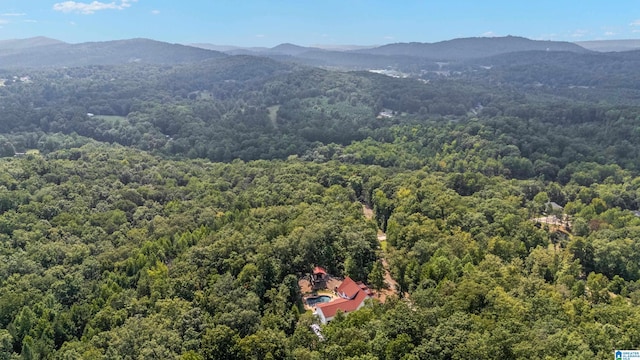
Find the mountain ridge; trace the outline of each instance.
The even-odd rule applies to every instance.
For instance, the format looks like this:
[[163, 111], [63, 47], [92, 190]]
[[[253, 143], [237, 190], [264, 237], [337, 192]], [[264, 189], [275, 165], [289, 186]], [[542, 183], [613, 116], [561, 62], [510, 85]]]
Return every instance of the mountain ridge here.
[[173, 64], [198, 61], [228, 56], [221, 52], [179, 44], [175, 44], [142, 38], [89, 42], [70, 44], [58, 41], [45, 46], [27, 46], [34, 41], [27, 39], [15, 41], [16, 50], [0, 51], [0, 67], [14, 68], [19, 67], [43, 67], [66, 66], [103, 65], [113, 65], [133, 62], [163, 64]]
[[600, 40], [586, 41], [574, 42], [577, 44], [585, 48], [593, 51], [602, 52], [620, 52], [631, 51], [640, 49], [640, 39], [624, 39], [620, 40]]
[[512, 52], [537, 50], [548, 51], [564, 51], [581, 52], [585, 53], [589, 51], [573, 43], [567, 42], [533, 40], [522, 37], [511, 36], [504, 37], [484, 37], [460, 38], [432, 43], [426, 43], [418, 42], [387, 44], [373, 49], [357, 50], [356, 52], [369, 54], [382, 55], [398, 55], [447, 60], [461, 60], [487, 57]]
[[230, 54], [251, 54], [255, 55], [274, 54], [294, 56], [306, 55], [310, 52], [325, 51], [339, 53], [352, 53], [389, 56], [406, 56], [422, 58], [449, 60], [464, 60], [472, 58], [488, 57], [505, 53], [536, 50], [543, 51], [567, 51], [583, 53], [590, 51], [575, 43], [560, 41], [536, 40], [515, 36], [506, 36], [504, 37], [481, 37], [459, 38], [431, 43], [425, 42], [404, 42], [394, 43], [377, 46], [359, 46], [355, 45], [343, 46], [336, 45], [330, 46], [302, 46], [290, 43], [283, 43], [270, 48], [258, 47], [221, 46], [210, 44], [193, 44], [200, 47], [217, 49]]
[[587, 53], [591, 51], [573, 43], [565, 42], [533, 40], [515, 36], [493, 37], [460, 38], [432, 43], [424, 43], [418, 42], [389, 44], [371, 48], [345, 49], [336, 48], [330, 49], [302, 46], [290, 43], [283, 43], [270, 48], [254, 47], [220, 46], [209, 44], [177, 44], [142, 38], [89, 42], [71, 44], [45, 37], [0, 41], [0, 68], [24, 67], [79, 66], [87, 65], [112, 65], [132, 62], [162, 64], [172, 64], [201, 61], [206, 59], [234, 55], [262, 56], [285, 62], [297, 62], [308, 65], [353, 70], [394, 67], [414, 68], [418, 67], [425, 68], [437, 61], [461, 61], [491, 57], [502, 54], [526, 51], [567, 51], [575, 53]]
[[36, 36], [38, 37], [33, 37], [21, 39], [12, 39], [0, 40], [0, 50], [15, 49], [20, 49], [34, 47], [54, 45], [67, 44], [60, 40], [55, 39], [43, 36]]

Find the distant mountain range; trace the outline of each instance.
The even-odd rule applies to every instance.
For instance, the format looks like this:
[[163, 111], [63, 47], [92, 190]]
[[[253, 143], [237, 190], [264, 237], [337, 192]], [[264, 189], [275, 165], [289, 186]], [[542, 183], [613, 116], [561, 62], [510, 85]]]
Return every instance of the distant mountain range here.
[[358, 51], [362, 53], [381, 55], [400, 55], [434, 59], [435, 60], [463, 60], [475, 58], [482, 58], [507, 53], [526, 51], [556, 51], [587, 52], [587, 50], [575, 44], [567, 42], [530, 40], [522, 37], [507, 36], [505, 37], [494, 37], [464, 38], [432, 43], [401, 43], [385, 45], [380, 47]]
[[240, 53], [244, 54], [279, 55], [298, 56], [307, 58], [316, 56], [311, 54], [321, 51], [330, 52], [341, 52], [389, 56], [405, 56], [438, 60], [462, 60], [487, 57], [505, 53], [536, 50], [541, 51], [566, 51], [583, 53], [589, 51], [578, 45], [568, 42], [530, 40], [522, 37], [508, 36], [504, 37], [496, 37], [464, 38], [432, 43], [397, 43], [374, 47], [361, 47], [351, 46], [344, 49], [329, 46], [319, 47], [305, 47], [287, 43], [270, 48], [255, 48], [225, 47], [208, 44], [193, 44], [195, 46], [222, 51], [233, 54]]
[[588, 41], [576, 42], [576, 44], [585, 48], [589, 50], [601, 52], [622, 52], [627, 51], [640, 50], [640, 40], [610, 40]]
[[177, 44], [172, 44], [146, 39], [135, 39], [74, 44], [70, 44], [47, 38], [32, 38], [20, 40], [9, 40], [0, 42], [0, 68], [29, 67], [48, 67], [71, 66], [100, 65], [112, 65], [135, 62], [161, 64], [172, 64], [193, 62], [228, 56], [220, 52]]
[[61, 45], [66, 43], [58, 40], [45, 37], [32, 37], [34, 38], [22, 39], [0, 40], [0, 51], [7, 51], [12, 50], [17, 51], [25, 49], [43, 46], [56, 45]]
[[434, 66], [434, 61], [459, 61], [484, 58], [509, 53], [525, 51], [563, 51], [588, 54], [589, 50], [569, 42], [545, 41], [532, 40], [520, 37], [508, 36], [506, 37], [480, 38], [467, 38], [431, 43], [399, 43], [373, 47], [363, 47], [351, 46], [344, 48], [327, 46], [319, 47], [305, 47], [289, 43], [281, 44], [272, 48], [255, 48], [225, 47], [208, 44], [193, 44], [202, 48], [219, 50], [231, 55], [244, 55], [265, 56], [279, 60], [300, 62], [307, 65], [344, 68], [351, 69], [364, 69], [394, 67], [407, 68]]
[[421, 69], [437, 66], [435, 62], [455, 62], [488, 58], [500, 55], [528, 51], [584, 53], [594, 51], [619, 51], [640, 48], [640, 40], [582, 42], [578, 44], [567, 42], [530, 40], [522, 37], [507, 36], [503, 37], [464, 38], [432, 43], [399, 43], [373, 47], [347, 46], [342, 47], [325, 45], [317, 47], [307, 47], [286, 43], [271, 48], [224, 46], [205, 44], [180, 45], [146, 39], [136, 39], [72, 44], [44, 37], [0, 41], [0, 68], [31, 67], [79, 66], [90, 65], [111, 65], [129, 63], [174, 64], [194, 62], [233, 55], [247, 55], [267, 57], [281, 61], [302, 63], [307, 65], [356, 70], [381, 68]]

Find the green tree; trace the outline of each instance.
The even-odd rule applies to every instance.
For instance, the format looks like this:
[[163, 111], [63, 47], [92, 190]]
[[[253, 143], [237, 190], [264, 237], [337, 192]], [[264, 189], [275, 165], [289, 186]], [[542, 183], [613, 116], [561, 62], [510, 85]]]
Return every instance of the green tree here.
[[589, 299], [595, 304], [604, 303], [609, 303], [610, 297], [608, 290], [608, 279], [604, 275], [597, 273], [593, 273], [588, 274], [586, 286], [589, 295]]
[[2, 329], [0, 332], [0, 360], [8, 360], [12, 358], [13, 354], [13, 338], [8, 330]]
[[373, 267], [368, 277], [368, 282], [372, 287], [375, 290], [379, 292], [380, 290], [384, 289], [385, 285], [385, 272], [382, 265], [381, 261], [377, 261], [373, 263]]
[[260, 330], [257, 332], [238, 341], [239, 358], [255, 360], [270, 359], [282, 359], [282, 360], [286, 359], [289, 353], [288, 350], [286, 337], [284, 333], [269, 329], [270, 330]]
[[240, 339], [237, 333], [227, 326], [223, 325], [218, 325], [212, 329], [208, 329], [203, 336], [202, 341], [202, 353], [206, 360], [220, 359], [221, 360], [229, 360], [237, 358], [237, 344]]

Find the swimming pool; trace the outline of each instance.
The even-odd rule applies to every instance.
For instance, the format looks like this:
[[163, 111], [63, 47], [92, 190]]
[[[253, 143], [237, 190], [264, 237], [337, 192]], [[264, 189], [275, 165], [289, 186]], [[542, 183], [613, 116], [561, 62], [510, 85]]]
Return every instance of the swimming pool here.
[[331, 297], [330, 296], [322, 295], [320, 296], [307, 298], [306, 301], [307, 305], [312, 306], [314, 306], [319, 303], [322, 303], [331, 301]]

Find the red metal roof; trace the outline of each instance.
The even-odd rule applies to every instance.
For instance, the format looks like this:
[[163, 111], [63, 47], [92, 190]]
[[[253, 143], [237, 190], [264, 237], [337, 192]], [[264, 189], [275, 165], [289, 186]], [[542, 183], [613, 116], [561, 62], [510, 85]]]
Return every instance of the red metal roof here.
[[313, 274], [316, 275], [320, 274], [322, 275], [326, 275], [327, 273], [325, 269], [321, 267], [317, 266], [316, 266], [313, 271]]
[[357, 283], [349, 277], [347, 276], [341, 284], [337, 289], [338, 294], [340, 295], [344, 294], [344, 297], [349, 298], [349, 299], [354, 298], [357, 293], [361, 290]]
[[361, 291], [352, 299], [337, 299], [333, 301], [326, 303], [318, 304], [316, 307], [324, 314], [325, 318], [329, 319], [334, 317], [339, 309], [345, 313], [351, 312], [356, 310], [368, 296], [365, 292]]
[[333, 318], [339, 309], [345, 313], [355, 311], [362, 303], [365, 299], [371, 296], [371, 292], [367, 286], [361, 283], [359, 284], [354, 281], [348, 276], [337, 289], [338, 294], [343, 293], [348, 297], [348, 299], [342, 298], [326, 303], [316, 305], [317, 310], [322, 311], [325, 318]]

